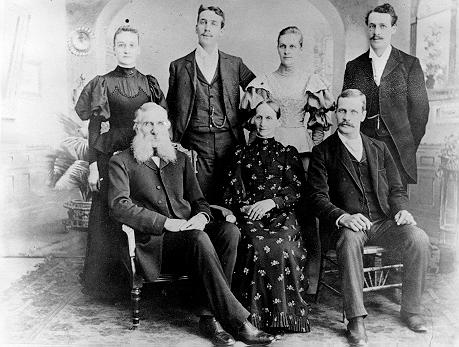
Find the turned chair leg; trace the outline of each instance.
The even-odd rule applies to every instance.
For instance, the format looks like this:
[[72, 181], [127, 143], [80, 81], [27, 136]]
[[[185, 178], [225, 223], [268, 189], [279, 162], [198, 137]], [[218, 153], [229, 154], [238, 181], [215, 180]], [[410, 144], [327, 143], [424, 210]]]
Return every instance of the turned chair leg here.
[[133, 287], [131, 291], [131, 297], [132, 317], [132, 326], [129, 330], [135, 330], [140, 324], [140, 300], [141, 288], [139, 287]]

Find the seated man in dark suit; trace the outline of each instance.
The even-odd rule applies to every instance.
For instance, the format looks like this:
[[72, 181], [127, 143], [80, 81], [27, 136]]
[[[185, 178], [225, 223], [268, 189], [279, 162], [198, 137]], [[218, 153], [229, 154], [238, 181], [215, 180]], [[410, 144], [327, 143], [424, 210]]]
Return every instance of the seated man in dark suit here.
[[247, 344], [267, 344], [274, 340], [272, 336], [257, 329], [247, 321], [249, 313], [232, 294], [230, 287], [240, 233], [235, 225], [227, 222], [221, 223], [213, 222], [209, 206], [201, 192], [190, 160], [185, 153], [176, 150], [170, 140], [168, 131], [170, 126], [166, 111], [155, 103], [146, 103], [137, 110], [134, 127], [136, 135], [130, 148], [112, 157], [109, 166], [109, 203], [112, 216], [118, 221], [134, 228], [136, 232], [136, 254], [147, 280], [154, 280], [161, 272], [174, 273], [189, 272], [198, 284], [203, 301], [208, 308], [201, 310], [199, 327], [202, 333], [212, 339], [214, 344], [228, 346], [235, 343], [234, 338], [224, 330], [218, 321], [220, 321], [237, 334], [238, 339]]
[[338, 99], [336, 114], [338, 130], [318, 146], [314, 147], [308, 173], [308, 196], [318, 217], [334, 231], [332, 237], [336, 241], [336, 248], [341, 278], [345, 312], [349, 321], [347, 328], [347, 335], [352, 344], [366, 345], [367, 339], [363, 318], [367, 315], [363, 302], [363, 248], [365, 244], [375, 244], [391, 249], [398, 249], [404, 258], [403, 290], [400, 315], [403, 322], [411, 329], [417, 332], [426, 332], [426, 326], [420, 314], [421, 302], [429, 256], [429, 239], [425, 232], [416, 226], [413, 216], [407, 211], [408, 199], [395, 163], [386, 145], [382, 142], [368, 137], [360, 133], [360, 124], [365, 118], [366, 101], [365, 95], [356, 89], [349, 89], [342, 92]]

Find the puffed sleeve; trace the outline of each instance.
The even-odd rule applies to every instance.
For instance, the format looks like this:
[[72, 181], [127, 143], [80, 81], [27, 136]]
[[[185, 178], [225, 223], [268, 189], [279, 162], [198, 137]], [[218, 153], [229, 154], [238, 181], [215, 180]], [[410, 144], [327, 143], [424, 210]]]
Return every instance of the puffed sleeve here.
[[254, 110], [259, 103], [270, 98], [271, 92], [270, 88], [267, 82], [267, 79], [265, 75], [253, 79], [247, 87], [240, 104], [240, 109], [249, 113]]
[[106, 89], [106, 79], [102, 76], [97, 76], [87, 84], [82, 91], [75, 106], [75, 110], [81, 120], [89, 120], [88, 129], [88, 140], [89, 146], [88, 161], [91, 163], [97, 160], [97, 152], [94, 148], [94, 145], [97, 139], [100, 134], [101, 122], [110, 118], [110, 111]]
[[305, 91], [307, 98], [307, 102], [305, 106], [305, 111], [309, 113], [308, 127], [312, 129], [318, 126], [322, 126], [324, 131], [328, 130], [331, 124], [331, 120], [327, 112], [334, 110], [335, 106], [335, 101], [333, 96], [329, 89], [328, 85], [317, 75], [313, 73], [306, 84]]
[[165, 97], [156, 78], [151, 75], [147, 75], [148, 84], [152, 97], [152, 102], [153, 102], [161, 106], [165, 109], [167, 110], [167, 105]]
[[100, 116], [106, 119], [110, 119], [110, 112], [106, 90], [106, 82], [104, 77], [100, 76], [97, 76], [89, 82], [83, 89], [76, 104], [75, 109], [76, 112], [80, 118], [80, 119], [85, 120], [91, 119], [92, 116]]

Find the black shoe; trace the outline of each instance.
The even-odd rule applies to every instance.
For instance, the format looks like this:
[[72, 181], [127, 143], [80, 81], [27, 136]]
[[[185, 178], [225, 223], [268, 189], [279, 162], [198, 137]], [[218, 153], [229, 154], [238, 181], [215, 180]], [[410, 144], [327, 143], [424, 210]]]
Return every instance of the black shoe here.
[[267, 345], [274, 341], [274, 336], [273, 336], [258, 329], [254, 326], [247, 320], [239, 328], [237, 338], [242, 342], [247, 345]]
[[403, 323], [411, 330], [415, 332], [422, 333], [428, 332], [427, 331], [427, 327], [425, 322], [421, 315], [417, 314], [409, 313], [405, 311], [401, 310], [400, 313], [400, 317]]
[[368, 340], [364, 323], [362, 315], [358, 317], [350, 318], [347, 328], [346, 335], [349, 342], [351, 346], [360, 347], [367, 346], [367, 342]]
[[211, 340], [212, 343], [216, 346], [231, 346], [235, 344], [235, 340], [230, 334], [226, 332], [217, 320], [212, 316], [201, 316], [199, 323], [199, 329], [202, 334]]

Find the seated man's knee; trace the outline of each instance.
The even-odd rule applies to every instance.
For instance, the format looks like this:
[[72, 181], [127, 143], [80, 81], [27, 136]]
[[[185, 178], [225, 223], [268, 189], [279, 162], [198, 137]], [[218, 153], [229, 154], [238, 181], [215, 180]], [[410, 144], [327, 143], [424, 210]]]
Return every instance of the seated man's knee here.
[[337, 250], [352, 249], [362, 249], [364, 244], [363, 232], [356, 232], [348, 228], [343, 228], [339, 229], [340, 235], [337, 242], [336, 247]]
[[191, 238], [193, 243], [197, 246], [204, 249], [209, 248], [213, 248], [213, 246], [207, 233], [203, 231], [194, 229], [192, 230], [188, 230], [183, 232], [189, 233], [190, 238]]
[[222, 237], [228, 242], [238, 244], [241, 237], [241, 233], [239, 228], [233, 223], [225, 222], [223, 222], [220, 227]]
[[428, 236], [425, 231], [416, 226], [406, 225], [408, 226], [403, 226], [406, 228], [407, 232], [407, 242], [414, 245], [417, 249], [419, 249], [428, 250], [430, 246], [430, 241]]

